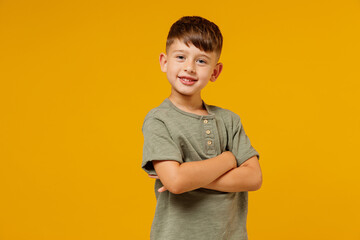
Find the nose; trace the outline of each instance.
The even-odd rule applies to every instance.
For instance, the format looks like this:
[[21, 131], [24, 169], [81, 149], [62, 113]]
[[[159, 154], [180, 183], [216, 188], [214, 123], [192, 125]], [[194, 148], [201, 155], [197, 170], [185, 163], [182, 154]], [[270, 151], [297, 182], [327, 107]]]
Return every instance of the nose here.
[[184, 69], [186, 72], [193, 73], [195, 72], [195, 67], [193, 62], [191, 61], [187, 61], [185, 64]]

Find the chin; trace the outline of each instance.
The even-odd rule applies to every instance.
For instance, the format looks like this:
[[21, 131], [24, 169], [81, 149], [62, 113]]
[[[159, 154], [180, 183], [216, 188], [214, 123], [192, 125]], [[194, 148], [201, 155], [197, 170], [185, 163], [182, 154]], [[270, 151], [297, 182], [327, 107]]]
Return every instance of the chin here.
[[195, 94], [194, 92], [190, 91], [186, 91], [173, 88], [173, 91], [180, 95], [185, 96], [191, 96]]

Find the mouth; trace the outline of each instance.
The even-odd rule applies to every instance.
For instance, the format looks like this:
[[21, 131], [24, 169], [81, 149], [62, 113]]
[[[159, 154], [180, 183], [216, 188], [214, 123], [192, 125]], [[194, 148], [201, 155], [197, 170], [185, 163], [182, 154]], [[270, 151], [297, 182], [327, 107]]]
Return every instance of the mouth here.
[[195, 84], [196, 80], [197, 81], [195, 78], [184, 76], [178, 76], [178, 77], [182, 84], [183, 83], [184, 85], [188, 85], [189, 86]]

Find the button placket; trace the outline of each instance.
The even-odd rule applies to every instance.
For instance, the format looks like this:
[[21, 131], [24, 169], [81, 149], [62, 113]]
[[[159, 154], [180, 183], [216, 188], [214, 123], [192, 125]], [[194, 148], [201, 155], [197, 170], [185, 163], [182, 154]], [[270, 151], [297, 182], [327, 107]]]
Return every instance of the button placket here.
[[205, 141], [205, 145], [206, 153], [210, 155], [216, 154], [214, 141], [215, 140], [214, 131], [213, 132], [214, 126], [213, 119], [203, 119], [203, 132]]

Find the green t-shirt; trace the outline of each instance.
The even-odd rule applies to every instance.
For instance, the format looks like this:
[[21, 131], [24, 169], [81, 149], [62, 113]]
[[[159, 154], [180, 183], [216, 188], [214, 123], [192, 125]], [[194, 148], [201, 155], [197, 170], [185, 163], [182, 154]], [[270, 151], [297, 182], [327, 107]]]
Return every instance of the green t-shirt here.
[[[219, 107], [203, 104], [210, 115], [199, 115], [186, 112], [176, 107], [167, 97], [158, 107], [151, 110], [145, 118], [142, 129], [144, 137], [143, 156], [142, 167], [147, 173], [156, 174], [152, 164], [152, 160], [174, 160], [180, 163], [194, 161], [199, 161], [215, 157], [225, 151], [230, 151], [234, 154], [239, 165], [251, 157], [260, 155], [252, 146], [244, 130], [238, 115], [228, 110]], [[247, 192], [230, 193], [202, 188], [180, 194], [172, 194], [169, 190], [158, 194], [157, 190], [163, 185], [159, 179], [155, 181], [155, 193], [157, 201], [156, 209], [151, 231], [151, 240], [230, 240], [234, 239], [239, 240], [247, 239], [246, 222], [247, 214], [248, 196]]]

